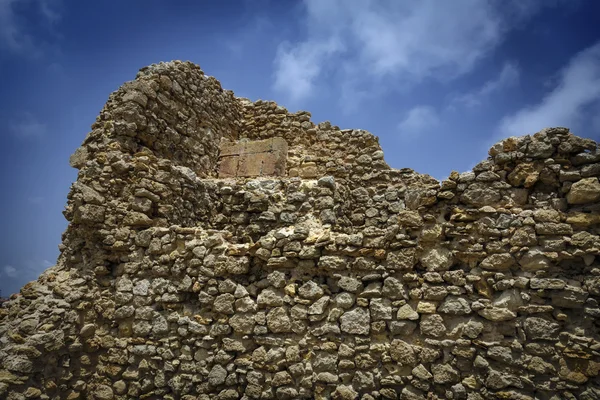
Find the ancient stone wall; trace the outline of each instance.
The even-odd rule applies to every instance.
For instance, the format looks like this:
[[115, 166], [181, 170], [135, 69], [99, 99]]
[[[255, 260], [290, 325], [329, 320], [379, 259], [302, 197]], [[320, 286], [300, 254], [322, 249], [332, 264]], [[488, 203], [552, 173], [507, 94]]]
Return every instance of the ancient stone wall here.
[[[80, 170], [64, 214], [71, 223], [64, 235], [59, 262], [28, 285], [0, 313], [0, 397], [10, 399], [328, 399], [599, 399], [600, 351], [600, 150], [595, 142], [575, 136], [564, 128], [546, 129], [534, 135], [506, 139], [490, 149], [489, 158], [467, 173], [453, 173], [441, 183], [407, 169], [388, 168], [376, 137], [362, 130], [342, 130], [328, 123], [313, 124], [307, 112], [292, 114], [273, 103], [238, 99], [190, 63], [173, 62], [148, 67], [112, 95], [71, 164]], [[244, 152], [226, 147], [228, 143], [278, 138], [284, 139], [288, 148], [287, 164], [280, 176], [218, 176], [224, 158]]]

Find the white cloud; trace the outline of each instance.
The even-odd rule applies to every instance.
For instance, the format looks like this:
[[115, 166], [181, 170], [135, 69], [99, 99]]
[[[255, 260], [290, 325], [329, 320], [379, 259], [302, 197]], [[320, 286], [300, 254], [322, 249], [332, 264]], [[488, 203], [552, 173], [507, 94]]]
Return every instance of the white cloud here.
[[275, 89], [288, 94], [294, 101], [310, 96], [317, 86], [316, 81], [328, 72], [335, 74], [343, 64], [352, 64], [355, 77], [342, 72], [338, 77], [344, 80], [341, 85], [348, 91], [348, 82], [370, 80], [383, 86], [413, 84], [427, 78], [442, 80], [452, 79], [472, 70], [476, 64], [499, 44], [509, 30], [525, 18], [535, 14], [540, 2], [528, 2], [492, 0], [460, 0], [445, 2], [434, 0], [411, 1], [381, 0], [305, 0], [307, 38], [292, 44], [282, 42], [275, 60]]
[[46, 124], [39, 122], [35, 116], [29, 113], [24, 113], [20, 119], [14, 119], [9, 122], [9, 129], [12, 134], [16, 137], [23, 139], [38, 139], [42, 137], [46, 134], [47, 128]]
[[3, 269], [3, 271], [8, 277], [13, 278], [17, 277], [17, 272], [16, 268], [10, 265], [5, 265]]
[[[58, 10], [59, 0], [0, 0], [0, 46], [14, 52], [24, 54], [34, 58], [42, 55], [44, 51], [43, 48], [47, 40], [47, 36], [54, 34], [53, 30], [53, 26], [60, 21], [61, 16]], [[36, 15], [41, 21], [37, 21], [26, 20], [21, 10], [32, 5]], [[31, 28], [33, 26], [40, 28], [39, 22], [42, 22], [46, 31], [45, 38], [36, 37]]]
[[494, 94], [514, 85], [518, 82], [520, 73], [518, 67], [512, 63], [505, 63], [498, 76], [486, 82], [483, 86], [476, 90], [457, 96], [451, 100], [451, 107], [453, 108], [460, 105], [470, 108], [480, 106], [485, 99]]
[[23, 285], [27, 281], [37, 279], [42, 272], [55, 264], [46, 259], [41, 260], [39, 259], [27, 259], [29, 260], [24, 260], [19, 263], [18, 268], [12, 265], [4, 265], [0, 270], [0, 277], [6, 276], [12, 278], [18, 278], [23, 281]]
[[276, 66], [274, 88], [277, 90], [285, 92], [289, 95], [292, 101], [296, 101], [310, 95], [313, 89], [314, 81], [322, 72], [323, 67], [322, 60], [335, 53], [341, 51], [341, 43], [335, 38], [331, 38], [327, 42], [317, 43], [303, 43], [298, 46], [293, 46], [288, 43], [280, 45], [275, 62]]
[[401, 134], [407, 137], [418, 136], [438, 126], [439, 122], [439, 118], [435, 110], [429, 106], [418, 106], [413, 108], [408, 112], [403, 120], [399, 123], [398, 128]]
[[574, 56], [566, 66], [561, 70], [556, 86], [537, 104], [522, 109], [511, 115], [504, 118], [501, 122], [499, 133], [502, 137], [517, 136], [534, 133], [546, 127], [557, 126], [565, 126], [574, 129], [584, 126], [583, 121], [589, 119], [593, 122], [593, 116], [588, 108], [592, 107], [600, 102], [600, 42], [597, 43]]

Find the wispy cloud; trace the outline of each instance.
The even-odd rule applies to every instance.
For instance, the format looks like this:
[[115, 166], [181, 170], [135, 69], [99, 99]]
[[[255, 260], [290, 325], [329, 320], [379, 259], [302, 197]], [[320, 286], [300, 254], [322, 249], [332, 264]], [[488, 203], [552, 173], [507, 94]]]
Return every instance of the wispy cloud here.
[[479, 106], [492, 95], [514, 85], [518, 82], [520, 74], [519, 68], [513, 63], [506, 62], [498, 75], [489, 81], [488, 81], [478, 89], [456, 96], [451, 100], [450, 105], [451, 108], [462, 106], [469, 108], [473, 108]]
[[600, 106], [600, 42], [599, 42], [575, 55], [561, 71], [555, 87], [543, 97], [541, 101], [537, 104], [526, 107], [504, 118], [501, 122], [499, 129], [499, 136], [517, 136], [534, 133], [546, 127], [555, 126], [565, 126], [576, 129], [584, 126], [584, 121], [593, 126], [593, 119]]
[[55, 264], [46, 259], [40, 260], [33, 260], [29, 259], [18, 263], [18, 267], [8, 264], [4, 265], [0, 270], [0, 277], [17, 278], [21, 280], [26, 281], [37, 279], [43, 271], [54, 265]]
[[41, 122], [31, 113], [23, 113], [20, 118], [11, 120], [9, 123], [9, 130], [14, 137], [27, 140], [38, 139], [46, 135], [47, 129], [47, 125]]
[[[503, 40], [506, 34], [520, 21], [536, 13], [539, 2], [535, 2], [536, 8], [528, 2], [489, 0], [459, 0], [448, 2], [429, 0], [414, 2], [386, 0], [304, 0], [306, 34], [306, 39], [293, 43], [282, 43], [275, 59], [274, 89], [288, 95], [292, 100], [299, 100], [314, 94], [316, 88], [321, 86], [317, 81], [330, 82], [333, 74], [339, 87], [344, 87], [347, 93], [356, 82], [368, 81], [383, 86], [412, 85], [426, 79], [449, 80], [468, 72]], [[342, 64], [353, 64], [352, 74], [341, 68]], [[329, 85], [323, 90], [332, 90]]]
[[402, 136], [407, 137], [412, 137], [419, 136], [436, 127], [440, 122], [437, 114], [433, 107], [427, 106], [418, 106], [413, 108], [408, 112], [403, 120], [399, 123], [398, 128]]
[[277, 90], [287, 93], [293, 102], [306, 97], [312, 93], [316, 79], [323, 71], [322, 60], [340, 51], [342, 48], [340, 41], [336, 38], [332, 37], [325, 42], [313, 43], [303, 43], [297, 47], [288, 43], [284, 43], [279, 47], [276, 62], [276, 69], [274, 87]]
[[0, 0], [0, 46], [10, 51], [34, 58], [39, 57], [44, 54], [45, 48], [48, 43], [48, 37], [52, 37], [56, 34], [54, 30], [55, 25], [61, 20], [61, 15], [59, 11], [60, 5], [60, 0]]
[[17, 277], [17, 269], [14, 267], [10, 265], [5, 265], [3, 268], [3, 273], [7, 276], [11, 278], [13, 278]]

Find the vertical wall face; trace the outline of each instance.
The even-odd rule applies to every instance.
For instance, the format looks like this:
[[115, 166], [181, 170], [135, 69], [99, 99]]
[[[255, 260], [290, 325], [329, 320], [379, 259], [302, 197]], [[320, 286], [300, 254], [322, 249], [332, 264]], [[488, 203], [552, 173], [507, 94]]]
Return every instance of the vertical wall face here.
[[[454, 173], [441, 183], [412, 171], [389, 169], [375, 137], [366, 131], [340, 130], [327, 123], [313, 125], [307, 113], [290, 114], [273, 103], [240, 101], [192, 64], [175, 62], [149, 67], [111, 96], [87, 139], [70, 161], [81, 171], [70, 193], [65, 216], [70, 220], [58, 264], [29, 285], [0, 312], [0, 398], [185, 399], [374, 399], [512, 399], [599, 398], [600, 354], [600, 153], [595, 142], [579, 138], [562, 128], [545, 130], [531, 137], [509, 138], [490, 149], [490, 157], [465, 174]], [[263, 154], [282, 153], [287, 145], [288, 157], [282, 168], [239, 167], [244, 156], [253, 155], [264, 166]]]
[[258, 140], [271, 137], [282, 137], [288, 144], [287, 176], [311, 179], [326, 175], [331, 175], [338, 179], [350, 180], [363, 185], [374, 185], [392, 181], [409, 183], [416, 182], [436, 185], [435, 180], [407, 169], [399, 171], [391, 170], [384, 160], [382, 151], [377, 137], [366, 131], [349, 129], [342, 130], [326, 121], [317, 125], [310, 121], [310, 113], [303, 111], [292, 113], [273, 102], [258, 101], [254, 103], [243, 100], [243, 116], [241, 137], [253, 140]]
[[[133, 233], [144, 227], [178, 225], [193, 226], [200, 220], [208, 219], [215, 209], [204, 201], [197, 201], [205, 192], [204, 185], [198, 178], [216, 176], [220, 139], [235, 140], [239, 136], [241, 116], [238, 102], [231, 92], [223, 90], [218, 81], [205, 75], [200, 68], [189, 63], [175, 62], [150, 66], [141, 70], [136, 79], [125, 84], [112, 94], [83, 144], [71, 158], [72, 165], [80, 170], [78, 179], [70, 193], [65, 215], [72, 223], [66, 231], [64, 256], [73, 259], [78, 268], [90, 269], [107, 267], [119, 262], [120, 252], [133, 244]], [[89, 253], [82, 248], [90, 248]]]

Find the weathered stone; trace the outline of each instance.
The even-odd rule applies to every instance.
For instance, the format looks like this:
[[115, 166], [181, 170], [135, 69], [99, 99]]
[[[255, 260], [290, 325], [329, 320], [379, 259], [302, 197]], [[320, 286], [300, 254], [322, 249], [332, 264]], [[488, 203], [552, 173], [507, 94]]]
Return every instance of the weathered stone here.
[[96, 330], [96, 326], [93, 324], [87, 324], [83, 326], [80, 332], [80, 336], [85, 338], [93, 336]]
[[386, 299], [371, 299], [369, 306], [370, 314], [373, 321], [388, 320], [392, 320], [392, 309], [390, 300]]
[[469, 303], [466, 299], [460, 297], [450, 296], [444, 300], [437, 310], [440, 313], [454, 315], [465, 315], [471, 313], [471, 309]]
[[461, 195], [461, 200], [467, 204], [479, 207], [496, 204], [500, 201], [501, 197], [500, 193], [498, 191], [491, 188], [484, 183], [474, 183]]
[[525, 254], [519, 261], [519, 263], [524, 271], [533, 272], [540, 270], [544, 270], [550, 268], [551, 264], [548, 258], [544, 254], [543, 252], [537, 249], [532, 249]]
[[229, 320], [229, 324], [235, 332], [244, 334], [248, 334], [252, 333], [255, 325], [255, 321], [252, 314], [234, 314]]
[[351, 334], [364, 335], [368, 335], [370, 331], [370, 314], [368, 309], [358, 307], [350, 311], [346, 312], [340, 317], [341, 329], [344, 332]]
[[489, 307], [478, 311], [479, 315], [488, 320], [496, 322], [503, 321], [507, 321], [515, 318], [518, 316], [513, 312], [507, 308], [493, 307]]
[[214, 311], [219, 313], [228, 314], [234, 314], [234, 306], [235, 297], [229, 293], [225, 293], [227, 294], [222, 294], [216, 297], [213, 306]]
[[278, 291], [270, 289], [265, 289], [258, 294], [257, 302], [259, 306], [264, 306], [275, 307], [283, 305], [283, 295]]
[[435, 314], [436, 312], [437, 307], [437, 303], [428, 301], [420, 301], [417, 305], [417, 313], [422, 314]]
[[421, 256], [420, 260], [422, 265], [429, 271], [446, 271], [451, 267], [453, 263], [453, 259], [452, 252], [445, 248], [435, 248], [428, 250]]
[[114, 394], [112, 389], [110, 386], [104, 385], [98, 385], [93, 391], [93, 393], [94, 399], [101, 400], [111, 400], [114, 398]]
[[221, 157], [219, 171], [219, 177], [223, 178], [232, 177], [278, 176], [285, 175], [287, 155], [287, 142], [281, 137], [270, 138], [270, 139], [254, 141], [244, 141], [236, 143], [225, 143], [221, 145]]
[[335, 400], [353, 400], [357, 399], [359, 393], [355, 391], [352, 386], [348, 385], [339, 385], [332, 394], [332, 398]]
[[528, 338], [532, 340], [542, 339], [551, 340], [556, 339], [556, 335], [560, 328], [560, 325], [556, 322], [541, 318], [537, 317], [529, 317], [524, 321], [523, 326]]
[[570, 189], [566, 196], [567, 200], [570, 204], [583, 204], [596, 202], [600, 200], [600, 183], [597, 177], [589, 177], [581, 180], [573, 184]]
[[338, 282], [338, 286], [342, 289], [349, 292], [354, 293], [355, 293], [361, 290], [363, 286], [362, 284], [363, 283], [358, 280], [354, 278], [348, 277], [342, 277]]
[[497, 271], [506, 271], [516, 264], [514, 257], [510, 254], [506, 253], [502, 253], [500, 254], [493, 254], [487, 257], [481, 262], [480, 266], [485, 269]]
[[208, 375], [208, 381], [209, 385], [214, 386], [218, 386], [224, 384], [227, 376], [227, 371], [220, 365], [213, 366], [213, 367]]
[[319, 315], [324, 313], [328, 305], [330, 300], [329, 296], [324, 296], [312, 304], [308, 309], [308, 314], [311, 315], [315, 315], [313, 314]]
[[382, 290], [382, 295], [389, 298], [394, 299], [408, 299], [408, 294], [406, 289], [403, 283], [399, 280], [393, 277], [389, 277], [384, 280], [384, 284]]
[[481, 322], [474, 320], [470, 320], [464, 325], [463, 330], [463, 334], [469, 338], [471, 339], [475, 339], [480, 335], [483, 330], [484, 326]]
[[284, 307], [278, 307], [273, 309], [268, 313], [266, 317], [267, 325], [270, 331], [277, 333], [291, 332], [291, 321], [287, 311]]
[[423, 364], [419, 364], [419, 365], [414, 368], [413, 367], [412, 374], [419, 379], [424, 380], [430, 380], [433, 376], [427, 369]]
[[400, 320], [415, 320], [419, 319], [419, 314], [408, 304], [403, 305], [405, 306], [400, 307], [397, 313], [397, 319]]
[[359, 370], [355, 372], [352, 382], [353, 387], [360, 391], [371, 390], [375, 389], [375, 383], [373, 373]]
[[495, 370], [491, 370], [488, 375], [485, 381], [485, 386], [491, 389], [496, 390], [502, 389], [508, 387], [511, 383], [509, 379], [503, 374]]
[[434, 364], [431, 368], [434, 383], [439, 384], [446, 384], [455, 383], [460, 381], [460, 373], [451, 366], [447, 364]]
[[443, 337], [446, 333], [447, 328], [444, 324], [443, 318], [437, 314], [430, 315], [426, 315], [422, 316], [420, 323], [420, 330], [422, 335], [429, 336], [439, 338]]
[[399, 365], [406, 366], [414, 366], [417, 362], [417, 358], [414, 351], [412, 346], [404, 341], [396, 339], [390, 344], [390, 354], [393, 360], [397, 362]]
[[324, 293], [322, 288], [313, 281], [309, 281], [299, 287], [298, 292], [300, 296], [310, 299], [315, 299], [321, 297]]
[[4, 368], [10, 371], [17, 372], [25, 374], [33, 372], [33, 363], [27, 358], [23, 356], [16, 356], [5, 359], [4, 364]]

